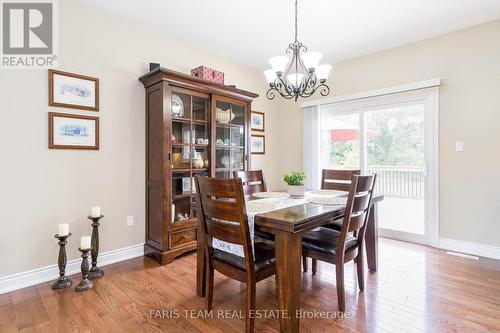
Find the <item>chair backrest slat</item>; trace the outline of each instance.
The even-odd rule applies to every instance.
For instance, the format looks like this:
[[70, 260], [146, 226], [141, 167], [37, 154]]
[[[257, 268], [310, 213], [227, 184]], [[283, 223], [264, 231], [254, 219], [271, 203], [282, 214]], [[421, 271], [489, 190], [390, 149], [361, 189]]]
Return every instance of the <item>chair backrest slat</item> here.
[[214, 196], [218, 198], [232, 198], [234, 199], [236, 195], [237, 195], [236, 190], [234, 187], [235, 185], [230, 182], [229, 181], [228, 183], [229, 179], [221, 179], [225, 182], [221, 182], [206, 184], [204, 189], [205, 190], [204, 194], [207, 196]]
[[243, 190], [245, 195], [250, 195], [254, 193], [263, 192], [267, 192], [267, 187], [264, 175], [262, 170], [255, 170], [253, 171], [234, 171], [233, 175], [235, 179], [236, 178], [240, 178], [242, 182], [243, 186]]
[[372, 190], [373, 189], [373, 185], [374, 179], [368, 176], [364, 177], [359, 177], [358, 179], [357, 192], [368, 192]]
[[232, 224], [229, 222], [218, 221], [213, 219], [207, 225], [207, 234], [218, 239], [223, 240], [227, 242], [240, 245], [245, 244], [241, 236], [241, 232], [239, 224]]
[[[361, 195], [357, 196], [356, 195], [353, 201], [353, 206], [352, 210], [353, 214], [358, 213], [356, 212], [364, 211], [367, 209], [371, 199], [369, 192], [365, 192]], [[359, 186], [359, 181], [358, 183], [358, 188]]]
[[239, 221], [240, 213], [238, 210], [238, 206], [233, 202], [220, 200], [221, 199], [215, 199], [211, 198], [210, 200], [206, 200], [204, 204], [204, 212], [205, 216], [208, 216], [212, 218], [229, 221]]
[[348, 229], [348, 233], [349, 232], [355, 231], [361, 229], [364, 223], [366, 216], [366, 212], [361, 212], [351, 217]]
[[330, 190], [349, 191], [351, 186], [352, 176], [360, 174], [360, 170], [335, 170], [323, 169], [322, 174], [321, 189]]

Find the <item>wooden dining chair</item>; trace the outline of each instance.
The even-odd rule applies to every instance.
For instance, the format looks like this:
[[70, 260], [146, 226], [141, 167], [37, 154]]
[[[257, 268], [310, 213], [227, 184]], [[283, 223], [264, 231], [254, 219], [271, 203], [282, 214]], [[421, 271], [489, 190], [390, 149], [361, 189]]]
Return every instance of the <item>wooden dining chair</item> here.
[[[243, 186], [243, 191], [246, 196], [250, 196], [254, 193], [263, 192], [267, 192], [267, 187], [263, 171], [261, 170], [256, 170], [252, 171], [233, 171], [233, 178], [240, 178], [242, 182]], [[275, 241], [275, 234], [270, 233], [255, 229], [254, 234], [257, 236], [265, 239]]]
[[[331, 190], [344, 191], [347, 193], [350, 189], [353, 175], [360, 175], [360, 170], [358, 169], [349, 170], [331, 169], [322, 169], [321, 188], [323, 190]], [[331, 220], [325, 227], [340, 231], [343, 219]], [[312, 259], [312, 274], [316, 274], [317, 270], [317, 260]], [[307, 272], [308, 266], [306, 257], [303, 257], [303, 266], [304, 272]]]
[[[195, 179], [197, 192], [199, 197], [199, 209], [201, 216], [201, 223], [202, 232], [205, 236], [203, 243], [205, 255], [206, 271], [206, 307], [209, 312], [212, 308], [214, 281], [214, 269], [231, 278], [246, 283], [246, 307], [245, 332], [253, 332], [255, 319], [250, 312], [255, 309], [256, 287], [257, 282], [275, 274], [276, 266], [274, 243], [269, 241], [255, 239], [253, 246], [253, 252], [251, 242], [242, 183], [241, 179], [221, 179], [196, 176]], [[244, 258], [234, 254], [217, 249], [212, 246], [212, 237], [226, 242], [243, 246]]]
[[329, 228], [321, 227], [305, 233], [302, 240], [302, 255], [314, 259], [324, 261], [336, 265], [336, 281], [339, 311], [345, 312], [344, 264], [352, 260], [356, 263], [359, 290], [364, 291], [364, 271], [363, 244], [373, 193], [376, 175], [363, 176], [353, 175], [351, 186], [348, 196], [341, 231], [339, 231]]
[[263, 172], [262, 170], [256, 170], [252, 171], [233, 171], [233, 178], [240, 178], [242, 182], [243, 186], [243, 191], [246, 196], [250, 195], [254, 193], [263, 192], [267, 192], [267, 187]]

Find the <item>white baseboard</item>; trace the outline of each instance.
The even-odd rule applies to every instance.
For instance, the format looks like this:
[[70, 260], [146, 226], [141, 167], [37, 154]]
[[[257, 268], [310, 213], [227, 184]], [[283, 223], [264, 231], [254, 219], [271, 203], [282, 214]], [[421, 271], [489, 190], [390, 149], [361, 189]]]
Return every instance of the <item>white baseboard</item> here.
[[491, 258], [500, 260], [500, 247], [479, 244], [444, 238], [439, 238], [439, 248], [452, 251], [468, 254], [477, 255], [477, 256]]
[[[28, 271], [2, 277], [0, 277], [0, 294], [27, 287], [52, 280], [56, 280], [59, 275], [58, 264], [48, 266]], [[98, 261], [98, 266], [101, 267], [137, 257], [143, 256], [144, 252], [144, 244], [139, 244], [127, 247], [102, 253], [99, 254]], [[80, 272], [81, 259], [74, 259], [67, 262], [66, 271], [67, 276]]]
[[[57, 279], [59, 270], [57, 264], [52, 265], [32, 270], [11, 275], [0, 277], [0, 294], [31, 286], [45, 282]], [[479, 244], [444, 238], [439, 238], [439, 248], [447, 250], [500, 260], [500, 247]], [[144, 243], [135, 245], [99, 254], [99, 267], [101, 267], [144, 255]], [[65, 274], [70, 275], [80, 272], [81, 259], [75, 259], [68, 261]]]

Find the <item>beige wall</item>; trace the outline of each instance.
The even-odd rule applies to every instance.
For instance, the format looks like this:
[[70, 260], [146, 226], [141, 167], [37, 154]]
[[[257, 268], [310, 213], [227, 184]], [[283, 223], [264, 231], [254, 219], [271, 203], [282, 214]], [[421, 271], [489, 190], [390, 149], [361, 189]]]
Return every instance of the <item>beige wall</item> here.
[[[89, 222], [86, 218], [92, 205], [100, 205], [105, 216], [101, 225], [101, 251], [108, 251], [144, 242], [144, 146], [144, 88], [137, 78], [148, 70], [148, 62], [160, 62], [162, 66], [187, 73], [194, 67], [202, 64], [225, 71], [227, 84], [234, 84], [240, 88], [258, 93], [262, 96], [255, 100], [254, 109], [266, 113], [267, 155], [253, 157], [253, 168], [263, 168], [267, 171], [271, 188], [281, 188], [280, 176], [284, 170], [301, 165], [301, 148], [292, 156], [284, 157], [281, 147], [286, 140], [282, 135], [270, 138], [269, 133], [277, 133], [283, 130], [284, 106], [279, 101], [269, 102], [265, 99], [265, 79], [261, 73], [167, 37], [153, 30], [90, 8], [74, 0], [59, 1], [59, 69], [99, 77], [100, 81], [100, 113], [47, 107], [47, 70], [1, 70], [0, 75], [0, 111], [2, 118], [0, 125], [0, 140], [2, 144], [0, 166], [1, 187], [0, 196], [1, 217], [0, 248], [1, 257], [0, 277], [57, 263], [57, 244], [53, 236], [56, 232], [58, 223], [69, 222], [72, 234], [68, 248], [68, 259], [78, 258], [79, 236], [90, 234]], [[47, 150], [47, 113], [50, 111], [97, 115], [101, 118], [101, 149], [97, 151]], [[135, 227], [126, 227], [126, 215], [135, 216]], [[293, 131], [300, 131], [298, 120], [293, 123]]]
[[[500, 247], [500, 174], [499, 170], [500, 156], [500, 20], [492, 22], [412, 44], [359, 58], [334, 65], [329, 84], [332, 89], [331, 96], [340, 95], [376, 89], [433, 78], [441, 78], [439, 121], [439, 145], [440, 237]], [[465, 151], [461, 153], [455, 152], [455, 143], [458, 139], [464, 141]]]

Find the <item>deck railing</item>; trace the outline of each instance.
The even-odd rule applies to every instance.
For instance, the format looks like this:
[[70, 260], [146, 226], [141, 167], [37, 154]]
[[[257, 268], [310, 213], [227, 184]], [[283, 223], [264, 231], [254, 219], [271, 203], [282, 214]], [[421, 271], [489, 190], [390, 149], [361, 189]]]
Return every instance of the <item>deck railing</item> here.
[[424, 171], [423, 167], [417, 166], [368, 166], [367, 173], [377, 173], [376, 192], [382, 194], [389, 196], [420, 199], [424, 197]]

